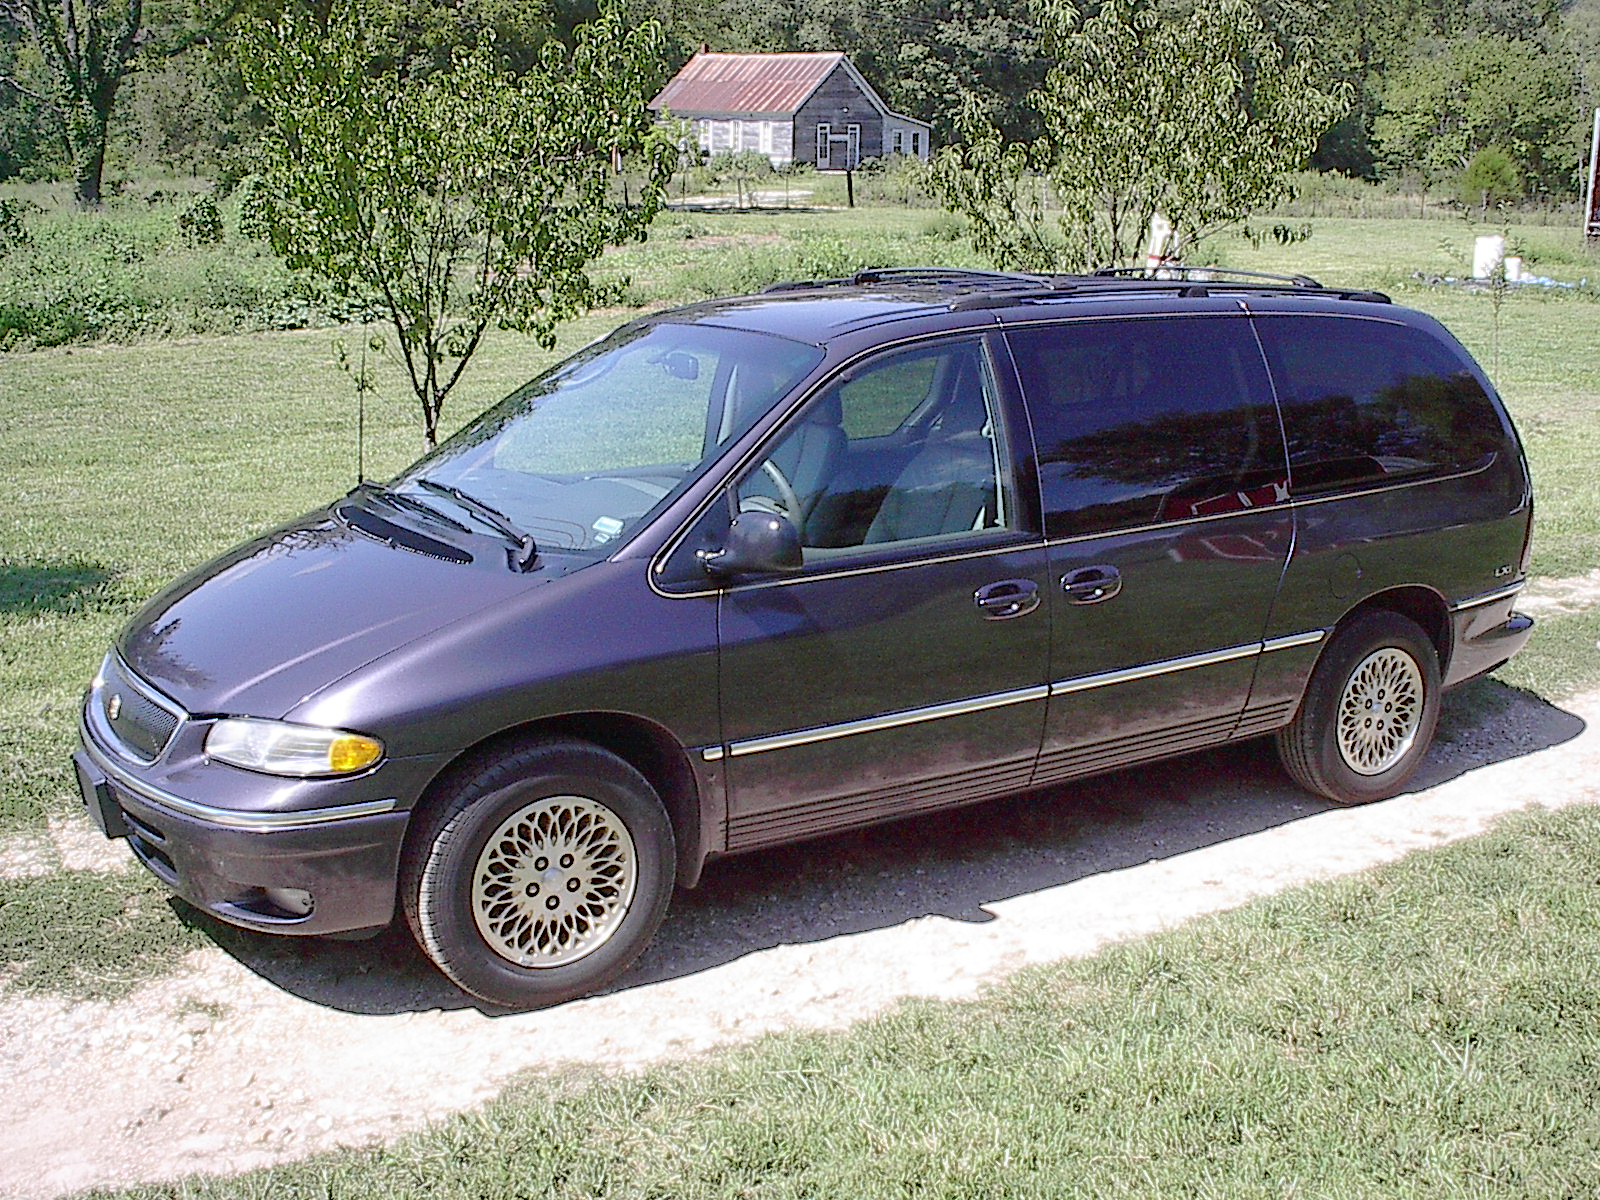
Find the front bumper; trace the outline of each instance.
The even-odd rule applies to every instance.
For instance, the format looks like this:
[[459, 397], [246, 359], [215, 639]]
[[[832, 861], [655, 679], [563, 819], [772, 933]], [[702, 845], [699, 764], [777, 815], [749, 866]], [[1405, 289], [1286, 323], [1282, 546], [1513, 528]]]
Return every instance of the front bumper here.
[[[358, 780], [288, 780], [259, 776], [221, 765], [190, 762], [168, 773], [188, 783], [181, 792], [156, 769], [136, 769], [98, 741], [87, 720], [80, 718], [81, 748], [72, 755], [93, 819], [110, 837], [125, 835], [136, 858], [181, 898], [228, 923], [268, 932], [311, 935], [374, 929], [388, 924], [394, 913], [398, 867], [411, 802], [435, 766], [433, 760], [400, 760]], [[303, 914], [280, 906], [276, 889], [295, 889], [311, 896], [311, 911]], [[374, 789], [402, 781], [413, 794], [374, 795]]]

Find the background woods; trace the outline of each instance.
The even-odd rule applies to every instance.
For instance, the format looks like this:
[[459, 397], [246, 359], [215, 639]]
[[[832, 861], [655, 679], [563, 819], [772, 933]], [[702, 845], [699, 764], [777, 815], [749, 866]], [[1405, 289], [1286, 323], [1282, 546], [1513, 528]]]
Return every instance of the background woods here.
[[[1600, 0], [1397, 0], [1378, 6], [1359, 0], [1260, 0], [1250, 6], [1288, 58], [1305, 53], [1317, 88], [1350, 90], [1349, 110], [1319, 138], [1310, 163], [1316, 168], [1432, 186], [1451, 183], [1486, 149], [1508, 158], [1519, 196], [1559, 200], [1576, 194], [1588, 118], [1600, 96]], [[98, 203], [103, 166], [114, 180], [149, 169], [204, 175], [227, 182], [244, 175], [264, 118], [240, 80], [236, 50], [249, 22], [295, 12], [326, 21], [333, 0], [0, 0], [0, 178], [73, 178], [80, 202]], [[933, 121], [937, 145], [953, 141], [964, 104], [1010, 140], [1032, 140], [1044, 131], [1038, 109], [1027, 101], [1054, 61], [1048, 50], [1048, 12], [1021, 0], [668, 0], [624, 0], [629, 24], [653, 18], [664, 31], [659, 84], [702, 44], [724, 51], [845, 50], [892, 108]], [[454, 51], [491, 42], [502, 65], [514, 75], [536, 68], [541, 48], [553, 39], [571, 46], [575, 30], [598, 14], [591, 0], [363, 0], [359, 6], [376, 50], [374, 67], [417, 79], [447, 69]], [[1194, 12], [1194, 0], [1153, 0], [1135, 7], [1178, 22]], [[1090, 20], [1103, 6], [1089, 0], [1065, 7]]]

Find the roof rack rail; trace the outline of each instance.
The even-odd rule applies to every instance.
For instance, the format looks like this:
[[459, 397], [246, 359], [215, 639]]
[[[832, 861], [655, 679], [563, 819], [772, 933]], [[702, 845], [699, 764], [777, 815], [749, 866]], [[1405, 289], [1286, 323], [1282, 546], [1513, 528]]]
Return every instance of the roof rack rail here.
[[973, 268], [898, 267], [894, 268], [872, 268], [857, 273], [852, 280], [857, 285], [892, 282], [951, 282], [1045, 284], [1051, 281], [1051, 276], [1036, 273], [999, 271]]
[[1375, 291], [1329, 287], [1306, 275], [1284, 275], [1227, 268], [1171, 266], [1152, 273], [1143, 268], [1103, 268], [1088, 274], [1005, 272], [972, 268], [904, 267], [870, 268], [846, 277], [774, 283], [763, 290], [763, 295], [892, 284], [946, 288], [958, 292], [949, 299], [950, 311], [991, 308], [1043, 300], [1157, 290], [1169, 291], [1179, 298], [1203, 298], [1215, 294], [1264, 293], [1292, 294], [1314, 292], [1331, 298], [1389, 304], [1389, 296]]
[[777, 282], [763, 289], [763, 294], [769, 294], [836, 287], [865, 286], [888, 283], [909, 284], [1007, 284], [1036, 287], [1049, 285], [1053, 277], [1047, 275], [966, 268], [917, 267], [881, 267], [862, 270], [851, 276], [838, 278]]
[[1152, 270], [1144, 267], [1100, 268], [1091, 273], [1094, 278], [1144, 279], [1154, 281], [1191, 281], [1200, 283], [1211, 282], [1269, 282], [1311, 289], [1327, 290], [1319, 281], [1302, 274], [1279, 274], [1212, 266], [1163, 265]]
[[985, 309], [1059, 299], [1166, 290], [1179, 299], [1203, 299], [1214, 295], [1267, 294], [1291, 295], [1312, 293], [1341, 300], [1387, 304], [1392, 302], [1388, 295], [1372, 290], [1326, 287], [1306, 277], [1274, 277], [1239, 271], [1237, 279], [1151, 277], [1120, 270], [1077, 276], [1055, 276], [1043, 287], [1018, 286], [971, 293], [951, 300], [950, 311]]

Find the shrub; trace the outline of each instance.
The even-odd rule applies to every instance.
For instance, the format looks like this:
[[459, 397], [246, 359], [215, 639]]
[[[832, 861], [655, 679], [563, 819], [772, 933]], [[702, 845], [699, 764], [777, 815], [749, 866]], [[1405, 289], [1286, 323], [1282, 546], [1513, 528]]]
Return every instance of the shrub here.
[[260, 175], [250, 175], [239, 181], [234, 192], [237, 209], [237, 232], [241, 238], [266, 243], [270, 238], [270, 229], [264, 189]]
[[29, 240], [29, 233], [24, 217], [27, 206], [24, 202], [9, 198], [0, 198], [0, 253], [5, 253], [18, 246], [26, 244]]
[[176, 222], [179, 232], [188, 244], [196, 246], [218, 245], [223, 240], [224, 228], [221, 213], [213, 193], [206, 192], [198, 195], [178, 214]]
[[1491, 204], [1519, 199], [1523, 192], [1521, 175], [1510, 155], [1500, 147], [1491, 145], [1478, 151], [1461, 175], [1458, 182], [1458, 198], [1465, 207], [1479, 207], [1485, 214]]

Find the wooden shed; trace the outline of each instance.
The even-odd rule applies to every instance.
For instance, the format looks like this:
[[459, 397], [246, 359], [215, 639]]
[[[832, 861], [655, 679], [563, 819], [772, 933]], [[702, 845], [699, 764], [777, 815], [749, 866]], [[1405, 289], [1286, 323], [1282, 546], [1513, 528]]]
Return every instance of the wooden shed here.
[[930, 156], [931, 124], [892, 111], [842, 52], [812, 53], [737, 54], [702, 52], [695, 55], [651, 102], [650, 108], [659, 115], [691, 122], [700, 148], [708, 154], [755, 151], [766, 155], [776, 168], [803, 161], [821, 170], [849, 170], [865, 159], [899, 153], [925, 160]]

